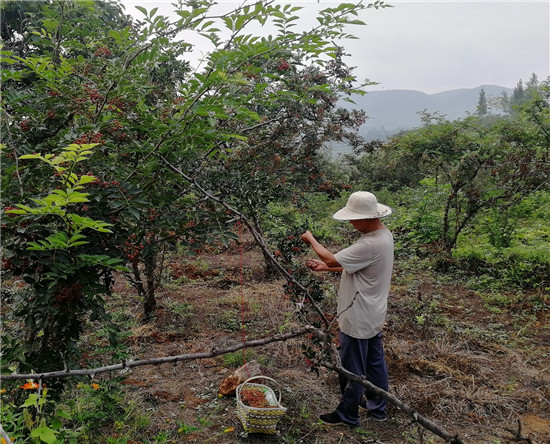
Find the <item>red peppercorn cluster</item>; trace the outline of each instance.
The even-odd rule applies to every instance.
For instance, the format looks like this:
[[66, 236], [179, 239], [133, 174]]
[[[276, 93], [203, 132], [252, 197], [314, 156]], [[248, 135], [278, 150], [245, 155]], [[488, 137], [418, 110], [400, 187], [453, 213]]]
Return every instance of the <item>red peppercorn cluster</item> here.
[[77, 282], [73, 284], [65, 286], [59, 289], [57, 293], [55, 294], [55, 298], [58, 303], [77, 301], [82, 297], [82, 286]]
[[84, 84], [83, 87], [85, 92], [93, 103], [97, 103], [100, 102], [102, 97], [98, 89], [94, 88], [87, 84]]
[[124, 114], [125, 108], [126, 110], [127, 105], [131, 105], [131, 103], [128, 103], [128, 104], [124, 101], [122, 97], [118, 96], [110, 99], [107, 103], [107, 109], [110, 111], [115, 111], [119, 113], [120, 114]]
[[80, 138], [77, 139], [72, 143], [80, 145], [94, 143], [103, 143], [106, 141], [105, 140], [101, 138], [103, 137], [102, 133], [96, 133], [92, 134], [85, 134], [80, 137]]
[[119, 247], [124, 253], [128, 259], [132, 262], [134, 262], [144, 248], [143, 244], [136, 242], [136, 235], [132, 234], [129, 238], [124, 244]]
[[289, 69], [290, 68], [290, 64], [286, 61], [287, 60], [281, 59], [277, 68], [280, 71], [285, 71]]
[[100, 186], [104, 188], [114, 187], [118, 187], [120, 184], [120, 182], [118, 181], [102, 181], [96, 178], [97, 179], [89, 183], [92, 185], [95, 185]]
[[112, 55], [111, 51], [106, 47], [100, 47], [94, 52], [94, 56], [99, 57]]

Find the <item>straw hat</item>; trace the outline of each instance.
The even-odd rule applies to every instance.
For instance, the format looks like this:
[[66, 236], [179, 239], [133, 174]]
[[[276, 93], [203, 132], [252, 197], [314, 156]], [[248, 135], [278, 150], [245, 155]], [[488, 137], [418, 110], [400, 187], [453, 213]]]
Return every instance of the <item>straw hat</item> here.
[[369, 192], [360, 191], [351, 194], [345, 207], [336, 212], [333, 216], [334, 219], [339, 220], [348, 220], [371, 219], [384, 217], [389, 215], [393, 212], [388, 206], [378, 203], [375, 195]]

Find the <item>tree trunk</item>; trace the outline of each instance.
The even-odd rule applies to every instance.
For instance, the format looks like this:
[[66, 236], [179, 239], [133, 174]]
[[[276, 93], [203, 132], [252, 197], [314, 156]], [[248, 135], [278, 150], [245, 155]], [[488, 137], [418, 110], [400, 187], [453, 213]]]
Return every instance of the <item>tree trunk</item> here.
[[152, 262], [146, 261], [145, 264], [145, 270], [146, 284], [145, 293], [143, 296], [143, 308], [144, 320], [149, 320], [155, 315], [157, 306], [156, 299], [155, 290], [157, 285], [157, 281], [155, 279], [155, 266], [156, 258]]

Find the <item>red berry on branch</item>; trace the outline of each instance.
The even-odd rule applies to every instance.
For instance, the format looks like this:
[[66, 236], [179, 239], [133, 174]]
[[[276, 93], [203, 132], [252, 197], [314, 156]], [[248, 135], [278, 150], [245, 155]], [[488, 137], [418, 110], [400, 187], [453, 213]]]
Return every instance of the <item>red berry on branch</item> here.
[[287, 60], [281, 59], [279, 65], [277, 69], [280, 71], [285, 71], [289, 69], [290, 68], [290, 64], [286, 61]]

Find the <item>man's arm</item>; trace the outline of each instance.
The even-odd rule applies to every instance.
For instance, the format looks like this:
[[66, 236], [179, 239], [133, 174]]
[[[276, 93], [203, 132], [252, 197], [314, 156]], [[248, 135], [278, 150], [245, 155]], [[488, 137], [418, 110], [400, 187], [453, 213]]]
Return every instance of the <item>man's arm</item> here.
[[315, 271], [341, 272], [343, 271], [343, 267], [328, 267], [323, 261], [315, 259], [311, 259], [306, 262], [306, 266], [312, 270]]
[[318, 242], [310, 231], [308, 229], [301, 237], [302, 241], [303, 241], [311, 246], [319, 258], [326, 267], [326, 268], [317, 261], [313, 260], [309, 261], [313, 267], [308, 265], [312, 270], [319, 271], [342, 271], [343, 269], [341, 265], [335, 258], [334, 254]]

